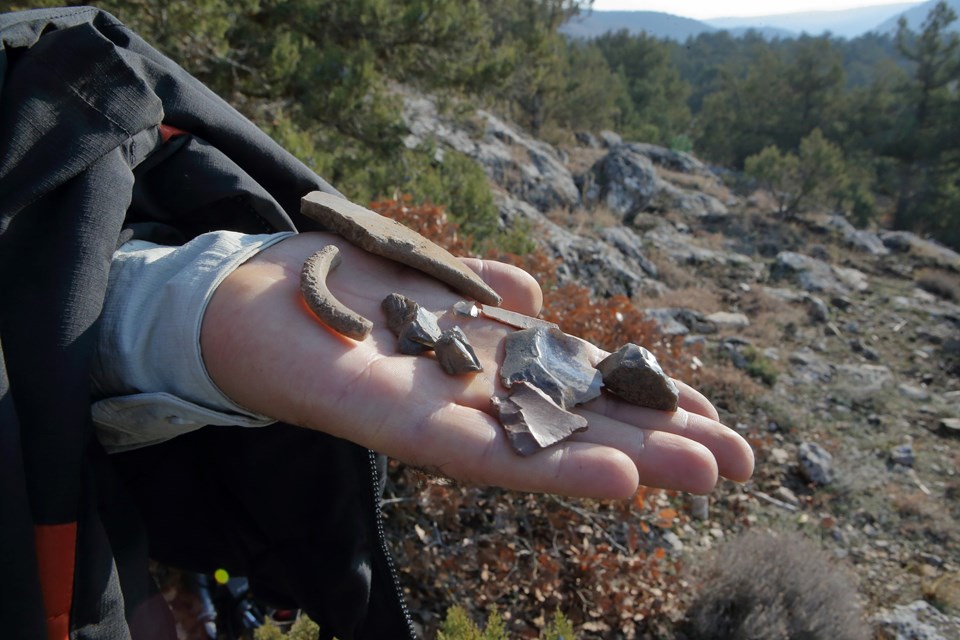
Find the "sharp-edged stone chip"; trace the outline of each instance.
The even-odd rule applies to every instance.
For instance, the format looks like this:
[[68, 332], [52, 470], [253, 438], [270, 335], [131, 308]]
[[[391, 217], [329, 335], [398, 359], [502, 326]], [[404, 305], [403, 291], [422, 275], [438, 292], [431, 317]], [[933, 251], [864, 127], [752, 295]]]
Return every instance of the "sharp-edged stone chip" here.
[[478, 311], [485, 317], [519, 329], [525, 329], [537, 327], [554, 328], [559, 328], [556, 324], [537, 318], [490, 305], [482, 305]]
[[382, 301], [381, 307], [387, 318], [387, 326], [399, 339], [399, 352], [409, 355], [417, 355], [432, 349], [441, 336], [441, 331], [435, 315], [423, 308], [414, 301], [400, 294], [392, 293]]
[[386, 316], [388, 328], [396, 335], [399, 335], [402, 326], [415, 312], [416, 307], [418, 306], [416, 302], [398, 293], [391, 293], [381, 302], [381, 308]]
[[524, 381], [518, 381], [513, 386], [508, 398], [493, 397], [492, 401], [501, 422], [515, 451], [522, 456], [528, 456], [544, 448], [565, 440], [575, 433], [587, 429], [588, 423], [586, 419], [563, 409], [542, 391]]
[[483, 368], [473, 348], [460, 328], [456, 326], [443, 332], [434, 347], [438, 361], [446, 373], [453, 375], [459, 375], [481, 371]]
[[587, 344], [555, 328], [536, 327], [517, 331], [508, 335], [505, 340], [505, 357], [500, 373], [503, 384], [509, 388], [523, 380], [543, 391], [561, 407], [565, 409], [587, 402], [599, 396], [603, 385], [601, 374], [589, 361]]
[[474, 302], [462, 300], [453, 305], [453, 309], [457, 314], [474, 318], [476, 318], [480, 315], [480, 311], [478, 307]]
[[628, 343], [599, 363], [596, 368], [602, 374], [604, 385], [611, 392], [630, 403], [643, 407], [665, 411], [677, 411], [679, 392], [675, 382], [665, 374], [653, 354], [646, 349], [635, 344]]

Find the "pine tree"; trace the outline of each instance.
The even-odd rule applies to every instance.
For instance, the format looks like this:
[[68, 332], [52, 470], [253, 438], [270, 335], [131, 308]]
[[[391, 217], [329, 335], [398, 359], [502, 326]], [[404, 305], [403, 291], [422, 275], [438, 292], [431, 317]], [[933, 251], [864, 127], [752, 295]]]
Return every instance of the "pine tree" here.
[[[960, 224], [960, 214], [956, 209], [960, 159], [960, 142], [957, 138], [958, 95], [957, 84], [960, 79], [960, 35], [947, 29], [958, 17], [945, 2], [940, 2], [931, 11], [918, 34], [911, 34], [905, 20], [901, 19], [896, 40], [899, 52], [914, 65], [912, 75], [901, 89], [903, 109], [899, 115], [897, 133], [888, 153], [899, 162], [899, 192], [894, 224], [895, 228], [949, 232]], [[954, 242], [960, 240], [960, 232], [954, 232]]]

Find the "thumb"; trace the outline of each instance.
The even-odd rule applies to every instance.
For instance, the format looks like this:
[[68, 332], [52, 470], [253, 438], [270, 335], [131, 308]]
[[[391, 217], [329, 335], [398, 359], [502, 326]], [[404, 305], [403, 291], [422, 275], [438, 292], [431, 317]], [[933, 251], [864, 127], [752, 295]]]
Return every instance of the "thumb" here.
[[539, 284], [529, 273], [515, 266], [495, 261], [470, 258], [461, 258], [465, 265], [474, 271], [503, 298], [502, 307], [525, 315], [536, 316], [540, 312], [543, 302], [543, 295]]

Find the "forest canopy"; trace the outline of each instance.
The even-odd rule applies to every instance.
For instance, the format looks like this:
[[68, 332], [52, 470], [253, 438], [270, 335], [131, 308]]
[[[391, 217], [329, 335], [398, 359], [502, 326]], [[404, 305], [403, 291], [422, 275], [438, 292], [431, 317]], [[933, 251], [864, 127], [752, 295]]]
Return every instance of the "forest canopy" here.
[[[768, 40], [753, 32], [737, 38], [726, 32], [709, 33], [678, 43], [622, 31], [587, 41], [571, 40], [560, 33], [561, 24], [590, 4], [566, 0], [109, 0], [89, 3], [110, 11], [217, 91], [317, 171], [354, 199], [367, 200], [400, 192], [447, 205], [469, 231], [483, 237], [495, 233], [496, 213], [482, 171], [462, 156], [437, 164], [429, 150], [407, 150], [396, 85], [404, 84], [503, 114], [534, 134], [556, 143], [570, 139], [575, 131], [617, 130], [623, 137], [689, 151], [718, 166], [741, 172], [781, 193], [783, 215], [814, 206], [839, 210], [861, 224], [874, 221], [927, 234], [960, 248], [960, 38], [947, 28], [958, 18], [945, 3], [937, 4], [917, 33], [902, 23], [894, 36], [868, 34], [850, 41], [826, 36]], [[817, 152], [830, 161], [830, 175], [801, 188], [800, 167]], [[62, 1], [41, 0], [28, 6], [63, 5]]]

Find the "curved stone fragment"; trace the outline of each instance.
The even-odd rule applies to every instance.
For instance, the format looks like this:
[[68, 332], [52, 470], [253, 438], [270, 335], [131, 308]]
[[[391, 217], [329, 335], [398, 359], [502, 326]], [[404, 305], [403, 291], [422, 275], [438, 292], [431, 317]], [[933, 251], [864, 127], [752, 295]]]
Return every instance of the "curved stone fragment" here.
[[344, 306], [329, 290], [326, 283], [327, 276], [342, 262], [339, 250], [335, 245], [329, 245], [311, 255], [304, 263], [301, 272], [300, 284], [301, 292], [308, 306], [325, 325], [343, 335], [359, 341], [365, 339], [371, 332], [374, 323]]
[[525, 381], [543, 391], [561, 407], [565, 409], [587, 402], [599, 396], [603, 385], [601, 374], [589, 362], [589, 347], [582, 341], [566, 334], [557, 328], [545, 327], [535, 327], [513, 332], [506, 337], [504, 361], [500, 373], [503, 384], [509, 388], [520, 381]]
[[528, 456], [544, 448], [565, 440], [575, 433], [586, 430], [589, 422], [581, 416], [568, 412], [556, 404], [549, 396], [539, 389], [524, 381], [517, 381], [513, 386], [509, 397], [505, 398], [494, 396], [492, 402], [502, 424], [515, 451], [522, 456]]
[[644, 348], [632, 343], [628, 343], [599, 363], [596, 368], [602, 375], [605, 388], [630, 403], [643, 407], [665, 411], [677, 411], [679, 392], [675, 382], [665, 374], [653, 354]]
[[332, 194], [316, 191], [308, 194], [301, 200], [301, 212], [364, 250], [415, 268], [451, 286], [458, 291], [485, 304], [500, 305], [502, 298], [474, 272], [447, 251], [411, 229], [391, 219]]
[[452, 375], [459, 375], [482, 371], [483, 368], [473, 348], [463, 331], [457, 325], [443, 332], [434, 345], [435, 352], [439, 363], [446, 373]]

